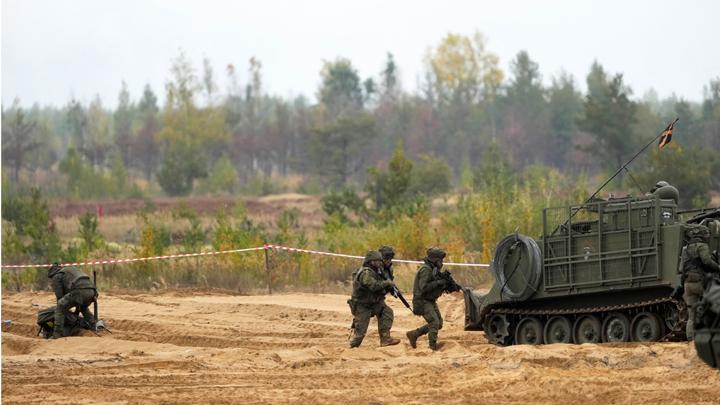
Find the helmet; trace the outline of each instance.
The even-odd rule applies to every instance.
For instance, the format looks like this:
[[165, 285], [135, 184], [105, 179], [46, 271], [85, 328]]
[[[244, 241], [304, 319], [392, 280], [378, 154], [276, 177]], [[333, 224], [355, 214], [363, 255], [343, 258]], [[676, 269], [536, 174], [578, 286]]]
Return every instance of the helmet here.
[[365, 257], [364, 260], [364, 264], [367, 264], [373, 261], [381, 261], [382, 259], [381, 253], [375, 250], [373, 250], [367, 252]]
[[437, 260], [441, 260], [445, 258], [446, 256], [446, 252], [440, 248], [436, 247], [429, 247], [427, 251], [427, 258], [432, 261]]
[[394, 250], [391, 246], [383, 245], [378, 249], [379, 253], [381, 253], [383, 259], [385, 260], [389, 259], [393, 259], [395, 255], [395, 251]]
[[[657, 183], [656, 187], [653, 192], [654, 195], [661, 199], [668, 200], [674, 200], [677, 205], [679, 198], [679, 191], [674, 186], [667, 184], [667, 182], [662, 181]], [[657, 188], [657, 186], [661, 184], [662, 183], [666, 184]]]
[[688, 227], [685, 231], [685, 235], [688, 240], [694, 240], [692, 239], [706, 241], [710, 238], [710, 232], [709, 228], [703, 225], [697, 225], [695, 224]]
[[56, 273], [62, 269], [62, 268], [58, 262], [54, 262], [48, 269], [48, 278], [50, 278], [54, 277]]
[[661, 188], [662, 187], [667, 186], [670, 184], [666, 181], [658, 181], [655, 186], [655, 189]]

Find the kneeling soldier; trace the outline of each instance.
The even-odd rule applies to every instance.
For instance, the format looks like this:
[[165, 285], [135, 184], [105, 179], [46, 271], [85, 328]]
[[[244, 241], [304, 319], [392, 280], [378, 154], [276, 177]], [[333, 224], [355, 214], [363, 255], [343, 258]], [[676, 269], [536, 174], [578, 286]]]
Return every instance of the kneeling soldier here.
[[369, 251], [365, 257], [363, 267], [353, 274], [353, 288], [352, 296], [349, 302], [354, 319], [353, 323], [354, 333], [350, 343], [351, 348], [359, 347], [367, 331], [371, 317], [377, 317], [381, 346], [397, 345], [400, 341], [391, 337], [390, 332], [394, 318], [394, 314], [391, 308], [385, 304], [385, 295], [395, 284], [390, 280], [386, 280], [383, 274], [383, 264], [381, 254], [377, 251]]
[[55, 309], [53, 338], [58, 338], [63, 337], [63, 330], [66, 314], [75, 306], [82, 314], [84, 319], [91, 325], [95, 324], [94, 316], [89, 309], [89, 305], [94, 302], [97, 295], [95, 286], [88, 275], [82, 272], [76, 267], [63, 267], [55, 264], [48, 269], [48, 276], [51, 280], [51, 285], [55, 293], [57, 300], [57, 304]]
[[413, 301], [413, 312], [417, 315], [423, 316], [427, 324], [417, 329], [407, 332], [407, 336], [412, 347], [416, 348], [418, 338], [428, 333], [429, 345], [432, 350], [437, 350], [438, 346], [437, 342], [438, 332], [443, 327], [443, 320], [439, 309], [436, 302], [437, 300], [447, 288], [447, 281], [440, 277], [440, 273], [446, 253], [440, 248], [432, 247], [427, 250], [427, 256], [423, 259], [424, 263], [419, 269], [414, 280]]

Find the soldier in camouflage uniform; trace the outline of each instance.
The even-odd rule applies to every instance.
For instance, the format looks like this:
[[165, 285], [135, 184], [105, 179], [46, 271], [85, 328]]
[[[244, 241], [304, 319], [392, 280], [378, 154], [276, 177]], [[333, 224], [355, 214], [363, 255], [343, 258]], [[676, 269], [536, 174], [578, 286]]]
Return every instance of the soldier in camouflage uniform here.
[[686, 329], [688, 339], [692, 341], [694, 334], [694, 324], [695, 312], [694, 307], [703, 297], [704, 285], [709, 273], [720, 274], [720, 266], [713, 259], [710, 253], [708, 242], [710, 236], [710, 232], [708, 228], [704, 226], [697, 226], [690, 229], [690, 239], [688, 245], [683, 249], [681, 261], [683, 267], [684, 289], [683, 298], [687, 305], [689, 314]]
[[64, 268], [56, 264], [48, 269], [48, 276], [51, 280], [51, 285], [57, 299], [57, 303], [54, 318], [54, 330], [52, 338], [58, 338], [63, 337], [63, 330], [65, 319], [65, 315], [74, 307], [78, 308], [82, 314], [84, 319], [92, 325], [95, 323], [93, 314], [89, 311], [89, 305], [94, 302], [97, 296], [97, 292], [95, 286], [88, 276], [77, 268], [73, 266]]
[[381, 346], [397, 345], [400, 341], [391, 337], [390, 332], [394, 318], [394, 314], [391, 308], [385, 304], [385, 295], [394, 285], [393, 281], [385, 279], [383, 272], [383, 263], [381, 254], [377, 251], [369, 251], [365, 257], [363, 265], [357, 272], [353, 273], [353, 288], [352, 297], [348, 302], [354, 317], [353, 324], [353, 336], [350, 342], [350, 348], [359, 347], [363, 340], [372, 317], [377, 317]]
[[417, 315], [423, 316], [427, 324], [417, 329], [407, 332], [407, 336], [412, 347], [417, 348], [417, 339], [421, 336], [428, 334], [430, 348], [433, 350], [438, 350], [438, 331], [442, 328], [443, 320], [436, 302], [439, 297], [446, 289], [448, 282], [440, 277], [439, 272], [442, 267], [446, 252], [439, 248], [432, 247], [427, 250], [427, 256], [423, 259], [425, 263], [420, 267], [415, 277], [413, 293], [413, 312]]
[[395, 253], [394, 249], [390, 246], [384, 245], [378, 249], [382, 257], [383, 265], [383, 269], [385, 273], [385, 278], [394, 281], [394, 276], [392, 267], [393, 265], [392, 261], [394, 257]]

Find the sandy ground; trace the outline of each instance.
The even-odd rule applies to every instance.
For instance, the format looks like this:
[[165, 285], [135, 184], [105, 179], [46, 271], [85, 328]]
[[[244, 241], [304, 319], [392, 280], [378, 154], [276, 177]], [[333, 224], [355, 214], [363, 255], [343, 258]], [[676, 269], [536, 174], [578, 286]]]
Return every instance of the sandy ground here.
[[[35, 312], [53, 303], [48, 293], [4, 294], [2, 301], [2, 319], [13, 319], [11, 326], [2, 325], [2, 399], [4, 403], [278, 403], [290, 402], [321, 403], [482, 403], [486, 401], [493, 403], [711, 403], [720, 401], [720, 374], [696, 358], [694, 348], [688, 343], [523, 346], [504, 348], [489, 345], [480, 333], [462, 331], [463, 306], [460, 296], [442, 297], [440, 307], [447, 323], [441, 332], [442, 349], [435, 354], [427, 348], [427, 339], [420, 340], [418, 349], [412, 350], [405, 340], [398, 346], [380, 348], [375, 320], [361, 349], [347, 349], [347, 337], [350, 318], [344, 296], [300, 294], [264, 296], [239, 296], [202, 292], [177, 291], [158, 294], [102, 294], [100, 313], [113, 331], [98, 338], [88, 332], [83, 336], [50, 341], [35, 337]], [[397, 316], [393, 335], [399, 337], [422, 322], [392, 298], [388, 298]]]

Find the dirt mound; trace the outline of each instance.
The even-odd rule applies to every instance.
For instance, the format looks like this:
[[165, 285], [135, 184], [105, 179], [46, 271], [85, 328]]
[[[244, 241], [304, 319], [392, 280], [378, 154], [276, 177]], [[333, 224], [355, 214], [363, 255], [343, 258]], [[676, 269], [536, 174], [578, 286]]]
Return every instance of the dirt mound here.
[[[51, 294], [25, 293], [3, 296], [2, 317], [14, 321], [3, 327], [2, 352], [2, 398], [8, 403], [44, 401], [59, 402], [188, 403], [270, 403], [287, 402], [330, 403], [414, 403], [436, 401], [456, 403], [494, 402], [503, 403], [533, 402], [634, 403], [657, 402], [708, 403], [717, 401], [720, 391], [718, 374], [697, 359], [692, 345], [684, 343], [518, 346], [502, 348], [489, 345], [481, 333], [462, 331], [463, 303], [460, 296], [444, 297], [438, 302], [446, 322], [440, 333], [442, 345], [440, 352], [431, 352], [424, 337], [415, 351], [404, 341], [400, 345], [380, 348], [375, 320], [361, 348], [347, 348], [348, 328], [351, 320], [344, 295], [293, 294], [266, 296], [244, 296], [187, 291], [156, 294], [104, 293], [100, 309], [112, 332], [99, 337], [87, 332], [82, 336], [51, 341], [36, 337], [35, 317], [37, 310], [53, 304]], [[400, 337], [423, 322], [391, 298], [387, 299], [395, 313], [394, 335]]]

